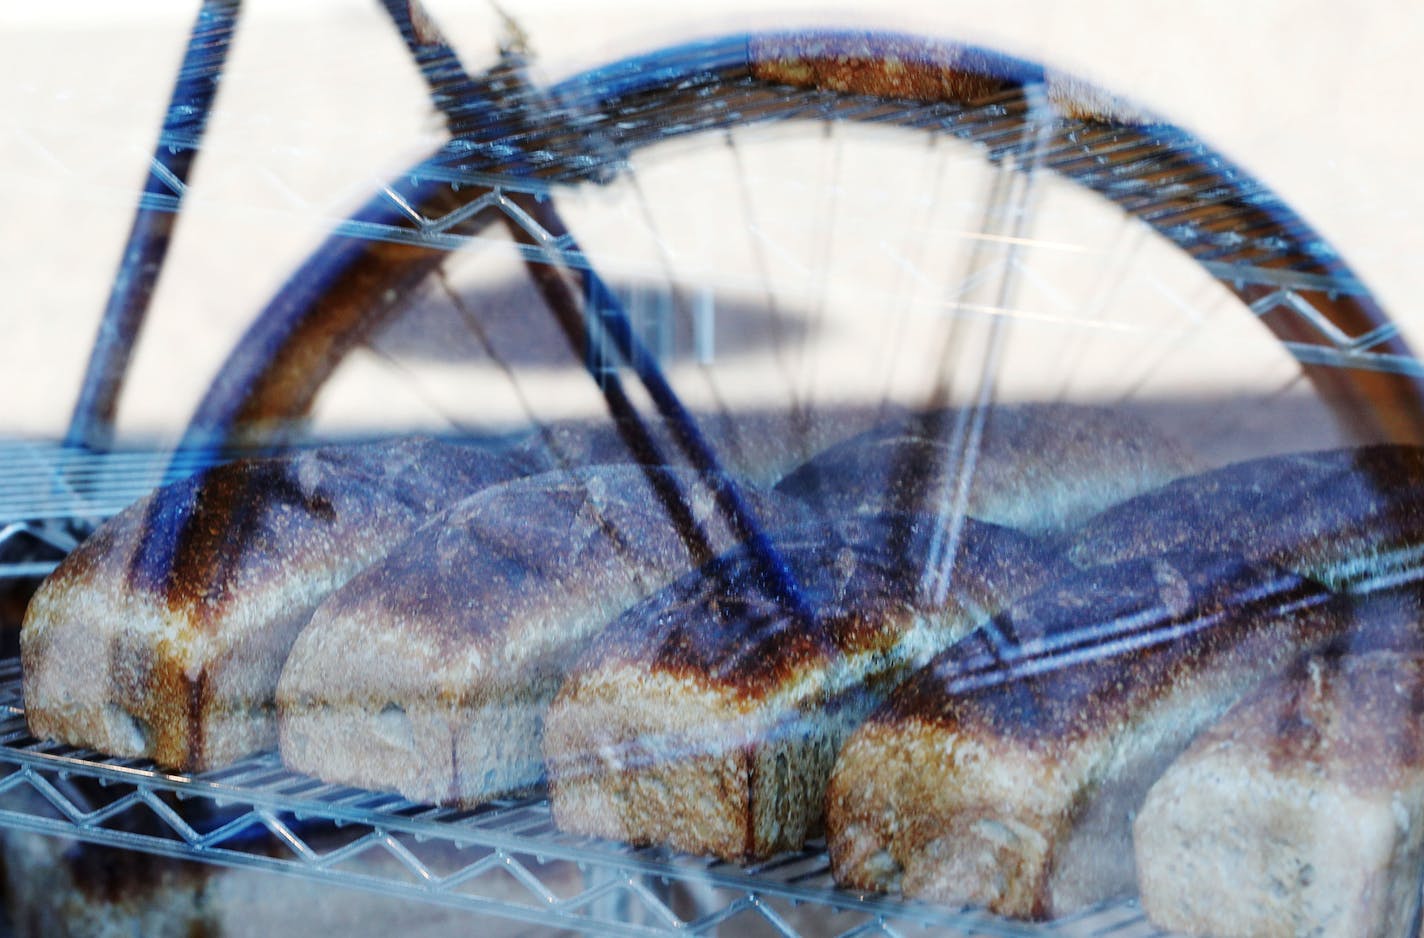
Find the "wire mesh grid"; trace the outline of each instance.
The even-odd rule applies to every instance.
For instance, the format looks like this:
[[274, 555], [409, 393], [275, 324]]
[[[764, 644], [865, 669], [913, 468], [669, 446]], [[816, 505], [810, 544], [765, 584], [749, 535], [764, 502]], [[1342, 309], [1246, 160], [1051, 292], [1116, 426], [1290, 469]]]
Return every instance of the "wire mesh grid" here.
[[[1100, 194], [1177, 245], [1233, 290], [1261, 288], [1248, 305], [1257, 316], [1296, 321], [1296, 337], [1284, 345], [1302, 364], [1424, 376], [1418, 359], [1381, 349], [1398, 335], [1393, 325], [1353, 334], [1335, 323], [1328, 308], [1339, 297], [1367, 297], [1365, 286], [1341, 263], [1333, 248], [1297, 219], [1273, 192], [1222, 159], [1191, 133], [1168, 124], [1104, 125], [1056, 115], [1034, 113], [1022, 88], [973, 103], [892, 100], [773, 85], [723, 68], [728, 40], [693, 45], [630, 63], [625, 70], [640, 75], [637, 86], [613, 67], [545, 89], [530, 89], [512, 98], [496, 117], [469, 120], [439, 153], [410, 172], [409, 182], [424, 180], [491, 192], [443, 215], [420, 212], [389, 185], [383, 192], [396, 213], [375, 218], [358, 215], [335, 224], [334, 235], [456, 250], [485, 238], [476, 218], [510, 211], [509, 193], [542, 194], [558, 187], [615, 178], [627, 171], [635, 151], [684, 136], [800, 121], [891, 124], [970, 143], [994, 163], [1024, 157], [1028, 146], [1037, 148], [1031, 161]], [[140, 205], [155, 211], [176, 211], [182, 190], [157, 163]], [[580, 251], [557, 245], [519, 248], [533, 261], [547, 261], [551, 250], [572, 269], [591, 266]], [[192, 135], [168, 131], [159, 142], [173, 151], [196, 151]], [[665, 75], [669, 84], [647, 91], [649, 73]], [[1042, 133], [1024, 134], [1026, 122], [1043, 124]]]
[[[979, 913], [837, 890], [822, 844], [746, 867], [655, 848], [639, 848], [558, 831], [543, 793], [464, 810], [415, 804], [396, 795], [325, 784], [285, 769], [274, 752], [259, 754], [227, 768], [193, 776], [163, 772], [146, 761], [121, 759], [30, 737], [24, 717], [20, 662], [0, 659], [0, 826], [205, 864], [289, 874], [317, 882], [501, 917], [538, 926], [601, 934], [734, 934], [874, 936], [932, 932], [954, 935], [1155, 935], [1133, 901], [1117, 902], [1046, 926], [1022, 925]], [[54, 444], [12, 441], [0, 445], [0, 579], [43, 575], [94, 526], [166, 479], [198, 469], [197, 457], [135, 451], [100, 454]]]
[[0, 576], [0, 580], [45, 576], [98, 523], [147, 494], [159, 485], [197, 470], [212, 454], [173, 454], [152, 450], [116, 451], [102, 454], [49, 441], [0, 440]]
[[[461, 233], [460, 226], [480, 211], [508, 211], [503, 192], [536, 192], [588, 178], [609, 179], [626, 170], [634, 150], [688, 134], [801, 120], [893, 124], [960, 140], [980, 148], [990, 162], [1029, 161], [1101, 194], [1190, 254], [1211, 274], [1239, 292], [1257, 287], [1263, 294], [1249, 304], [1253, 314], [1296, 319], [1298, 339], [1283, 344], [1301, 363], [1424, 376], [1417, 358], [1378, 350], [1398, 334], [1390, 324], [1354, 336], [1333, 322], [1327, 307], [1339, 297], [1367, 297], [1366, 287], [1340, 262], [1333, 248], [1294, 218], [1274, 193], [1218, 157], [1191, 133], [1167, 124], [1108, 126], [1033, 112], [1022, 89], [972, 104], [898, 101], [778, 86], [695, 68], [702, 49], [692, 49], [686, 62], [671, 58], [663, 67], [686, 77], [670, 92], [609, 98], [604, 80], [557, 88], [539, 101], [518, 103], [526, 125], [521, 132], [501, 138], [495, 148], [481, 144], [478, 127], [418, 172], [452, 184], [492, 188], [492, 194], [472, 213], [470, 205], [441, 218], [406, 212], [410, 225], [353, 220], [343, 224], [342, 234], [452, 248], [480, 236]], [[578, 251], [556, 244], [561, 262], [576, 269], [591, 265]], [[522, 153], [528, 165], [515, 175], [506, 163], [510, 147]], [[534, 247], [524, 249], [532, 260], [548, 259]], [[579, 143], [567, 140], [570, 126], [580, 129]], [[1042, 124], [1037, 133], [1025, 134], [1027, 124]]]
[[226, 866], [280, 872], [315, 881], [484, 913], [538, 925], [607, 934], [715, 933], [826, 934], [861, 936], [924, 933], [998, 936], [1059, 935], [1086, 936], [1155, 934], [1133, 901], [1116, 902], [1048, 925], [1016, 924], [984, 914], [837, 890], [821, 846], [745, 867], [648, 848], [641, 849], [557, 831], [543, 796], [501, 801], [471, 811], [415, 804], [394, 795], [325, 784], [286, 770], [272, 753], [260, 754], [221, 770], [190, 776], [163, 772], [142, 761], [118, 759], [30, 737], [24, 721], [18, 661], [0, 661], [0, 825], [148, 853]]

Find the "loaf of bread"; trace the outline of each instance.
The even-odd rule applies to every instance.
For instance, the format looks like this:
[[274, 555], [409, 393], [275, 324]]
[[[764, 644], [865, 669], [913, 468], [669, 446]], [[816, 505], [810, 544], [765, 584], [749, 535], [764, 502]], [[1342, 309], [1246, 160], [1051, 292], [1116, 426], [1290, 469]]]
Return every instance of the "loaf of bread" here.
[[[436, 519], [379, 564], [360, 574], [321, 605], [291, 651], [278, 690], [281, 753], [288, 766], [328, 781], [399, 792], [415, 801], [470, 805], [534, 786], [544, 778], [540, 742], [544, 712], [568, 668], [590, 638], [634, 602], [739, 542], [708, 484], [690, 471], [622, 465], [543, 474], [485, 489]], [[776, 527], [809, 518], [809, 510], [797, 501], [743, 488], [744, 497], [763, 525]]]
[[1298, 663], [1287, 675], [1259, 689], [1198, 738], [1150, 790], [1133, 826], [1141, 902], [1152, 922], [1168, 930], [1230, 938], [1312, 935], [1324, 938], [1403, 938], [1417, 928], [1420, 867], [1424, 857], [1424, 656], [1382, 652], [1364, 655], [1318, 656]]
[[968, 446], [971, 411], [939, 410], [887, 421], [870, 430], [836, 444], [797, 468], [778, 483], [777, 490], [812, 501], [829, 517], [894, 510], [937, 513], [955, 502], [963, 485], [963, 512], [972, 517], [1039, 534], [1062, 532], [1104, 508], [1193, 470], [1191, 461], [1178, 446], [1144, 422], [1108, 409], [1062, 404], [997, 405], [987, 411], [977, 449]]
[[889, 890], [944, 903], [982, 906], [1002, 915], [1038, 919], [1066, 914], [1131, 889], [1133, 878], [1130, 819], [1150, 785], [1200, 728], [1215, 719], [1256, 681], [1285, 666], [1298, 654], [1334, 639], [1348, 624], [1348, 615], [1324, 588], [1294, 575], [1224, 557], [1174, 556], [1077, 572], [1022, 600], [909, 679], [850, 739], [839, 756], [827, 796], [828, 842], [836, 881], [855, 889]]
[[821, 523], [777, 534], [776, 548], [800, 585], [804, 602], [799, 610], [774, 591], [754, 558], [745, 551], [729, 554], [628, 611], [594, 642], [549, 709], [544, 733], [555, 823], [565, 830], [745, 860], [799, 847], [821, 827], [823, 789], [842, 737], [901, 675], [1021, 592], [1057, 573], [1056, 558], [1030, 538], [1004, 528], [965, 519], [955, 548], [934, 559], [934, 520], [920, 516], [863, 516], [830, 527]]
[[1112, 507], [1086, 522], [1074, 535], [1069, 556], [1082, 566], [1135, 557], [1152, 557], [1180, 549], [1229, 552], [1292, 569], [1340, 589], [1365, 590], [1419, 577], [1416, 571], [1424, 557], [1424, 447], [1383, 445], [1261, 458], [1177, 480]]
[[240, 460], [165, 486], [102, 524], [44, 583], [29, 606], [21, 635], [23, 689], [32, 733], [124, 757], [147, 757], [168, 768], [190, 771], [212, 768], [276, 743], [274, 694], [282, 663], [294, 638], [318, 603], [357, 571], [384, 555], [427, 518], [459, 497], [519, 472], [518, 462], [475, 448], [422, 439], [379, 445], [327, 447], [280, 458]]

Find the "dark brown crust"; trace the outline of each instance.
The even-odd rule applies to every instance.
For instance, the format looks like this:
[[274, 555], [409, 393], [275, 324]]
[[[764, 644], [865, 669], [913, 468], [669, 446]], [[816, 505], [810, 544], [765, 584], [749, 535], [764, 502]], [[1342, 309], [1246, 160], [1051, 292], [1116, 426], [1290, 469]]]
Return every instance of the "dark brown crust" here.
[[[1279, 646], [1287, 627], [1301, 648], [1339, 633], [1348, 619], [1347, 608], [1323, 587], [1289, 573], [1223, 556], [1174, 555], [1163, 559], [1135, 561], [1079, 572], [1019, 601], [988, 625], [944, 653], [904, 684], [874, 719], [885, 724], [911, 719], [941, 725], [979, 738], [1008, 739], [1046, 749], [1068, 752], [1082, 739], [1119, 724], [1182, 681], [1228, 656], [1251, 655], [1259, 644]], [[1288, 610], [1291, 624], [1281, 625]]]
[[452, 497], [522, 473], [522, 466], [514, 460], [471, 448], [424, 441], [405, 442], [392, 448], [372, 446], [327, 447], [282, 458], [242, 460], [210, 469], [160, 490], [151, 500], [139, 528], [139, 541], [125, 573], [129, 590], [161, 596], [171, 610], [186, 615], [199, 628], [212, 629], [240, 592], [239, 583], [264, 569], [278, 567], [304, 531], [330, 531], [337, 538], [342, 527], [363, 523], [375, 513], [404, 508], [415, 519], [432, 514]]
[[943, 603], [926, 596], [921, 581], [929, 561], [935, 519], [913, 515], [879, 515], [849, 519], [838, 526], [819, 524], [776, 533], [775, 546], [819, 618], [814, 624], [800, 620], [784, 599], [768, 589], [754, 558], [745, 551], [733, 552], [633, 608], [598, 639], [579, 667], [582, 674], [613, 662], [632, 662], [667, 673], [692, 677], [700, 684], [730, 688], [750, 696], [762, 696], [806, 670], [837, 655], [870, 653], [893, 645], [913, 618], [952, 608], [968, 610], [993, 608], [1001, 596], [1015, 593], [1051, 575], [1057, 561], [1037, 541], [1008, 529], [964, 519], [953, 585]]
[[[160, 765], [185, 770], [207, 769], [256, 747], [273, 714], [272, 693], [286, 650], [314, 604], [359, 567], [376, 559], [449, 501], [521, 470], [519, 462], [485, 451], [426, 439], [317, 449], [282, 458], [237, 461], [163, 488], [106, 522], [55, 571], [31, 604], [21, 638], [28, 720], [35, 734], [151, 758]], [[129, 720], [134, 736], [126, 739], [115, 727]]]
[[1022, 533], [966, 519], [956, 531], [939, 529], [934, 518], [918, 515], [863, 516], [772, 534], [780, 557], [799, 583], [807, 611], [804, 618], [780, 601], [747, 551], [734, 552], [631, 609], [606, 630], [559, 693], [547, 717], [544, 741], [555, 821], [563, 829], [745, 860], [799, 847], [823, 825], [824, 790], [841, 740], [905, 673], [1017, 594], [1062, 572], [1058, 555]]
[[1324, 654], [1299, 661], [1285, 676], [1262, 687], [1241, 702], [1195, 742], [1186, 757], [1225, 745], [1263, 755], [1273, 774], [1322, 776], [1340, 781], [1358, 793], [1398, 790], [1409, 784], [1424, 764], [1424, 656], [1381, 652], [1363, 655]]
[[[600, 576], [626, 575], [660, 584], [668, 574], [695, 566], [701, 553], [724, 551], [738, 541], [719, 511], [713, 490], [691, 471], [623, 464], [548, 473], [486, 489], [443, 513], [380, 563], [357, 576], [327, 602], [322, 614], [328, 619], [367, 618], [373, 608], [400, 620], [410, 637], [441, 653], [456, 654], [472, 647], [499, 647], [521, 622], [556, 621], [570, 591], [595, 591]], [[808, 518], [803, 505], [743, 486], [742, 493], [759, 522], [772, 528]], [[654, 489], [671, 488], [698, 529], [682, 531], [659, 505]]]
[[799, 87], [813, 87], [849, 93], [932, 102], [974, 103], [1041, 76], [1039, 70], [1021, 61], [970, 46], [929, 41], [918, 37], [883, 34], [810, 33], [754, 37], [749, 45], [749, 60], [754, 78]]
[[1069, 551], [1074, 561], [1085, 566], [1129, 558], [1158, 556], [1181, 549], [1227, 552], [1346, 583], [1368, 572], [1373, 558], [1385, 551], [1424, 544], [1424, 449], [1410, 446], [1374, 446], [1267, 458], [1240, 463], [1176, 481], [1105, 511], [1080, 528]]

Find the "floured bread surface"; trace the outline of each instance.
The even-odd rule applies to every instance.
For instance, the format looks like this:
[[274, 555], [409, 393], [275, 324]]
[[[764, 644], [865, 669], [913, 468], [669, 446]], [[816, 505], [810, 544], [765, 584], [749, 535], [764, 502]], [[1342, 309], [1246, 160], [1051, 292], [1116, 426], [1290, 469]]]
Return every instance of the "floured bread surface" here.
[[376, 445], [329, 447], [280, 458], [240, 460], [163, 487], [104, 523], [44, 583], [30, 604], [20, 638], [27, 719], [33, 734], [122, 756], [147, 757], [170, 769], [197, 770], [214, 767], [275, 743], [274, 689], [288, 648], [318, 602], [363, 567], [378, 559], [436, 511], [484, 485], [517, 474], [517, 462], [477, 449], [423, 439]]
[[988, 410], [975, 448], [970, 411], [942, 410], [889, 421], [826, 449], [778, 482], [777, 490], [810, 500], [829, 516], [897, 510], [937, 513], [953, 503], [964, 485], [963, 512], [974, 518], [1041, 534], [1061, 532], [1120, 500], [1161, 485], [1193, 469], [1182, 449], [1145, 422], [1108, 409], [1062, 404], [998, 405]]
[[[486, 489], [430, 523], [382, 563], [359, 575], [321, 606], [291, 652], [279, 689], [282, 756], [289, 766], [329, 781], [397, 791], [416, 801], [470, 804], [531, 787], [544, 778], [540, 742], [545, 709], [573, 660], [589, 638], [634, 602], [739, 542], [712, 487], [693, 471], [622, 465], [543, 474]], [[772, 528], [809, 518], [809, 510], [796, 501], [743, 487], [743, 497], [761, 524]]]
[[1135, 557], [1151, 557], [1182, 549], [1223, 551], [1279, 565], [1321, 580], [1335, 588], [1354, 589], [1373, 581], [1412, 577], [1424, 558], [1424, 449], [1412, 446], [1384, 445], [1278, 456], [1242, 462], [1175, 481], [1110, 508], [1084, 524], [1075, 534], [1070, 554], [1076, 563], [1088, 565]]
[[801, 588], [801, 607], [777, 591], [759, 558], [744, 550], [728, 555], [631, 609], [595, 641], [550, 708], [544, 740], [555, 821], [564, 829], [642, 843], [662, 843], [730, 858], [751, 858], [798, 847], [821, 827], [823, 788], [842, 737], [900, 676], [1013, 597], [1055, 574], [1055, 558], [1026, 535], [966, 519], [947, 547], [930, 517], [909, 515], [864, 516], [833, 525], [818, 524], [776, 534], [775, 550]]
[[1373, 654], [1317, 657], [1300, 662], [1287, 675], [1259, 689], [1198, 738], [1151, 789], [1134, 824], [1136, 860], [1143, 907], [1158, 927], [1205, 936], [1402, 936], [1408, 934], [1419, 901], [1418, 876], [1424, 853], [1424, 656], [1379, 652]]
[[1087, 122], [1128, 126], [1160, 124], [1165, 122], [1141, 104], [1070, 73], [1050, 69], [1045, 72], [1045, 95], [1049, 104], [1064, 116]]
[[1127, 891], [1134, 883], [1129, 821], [1150, 784], [1199, 729], [1217, 717], [1255, 682], [1342, 633], [1350, 617], [1325, 589], [1291, 574], [1227, 558], [1176, 556], [1083, 571], [1027, 597], [915, 675], [851, 738], [840, 755], [828, 793], [828, 841], [837, 882], [857, 889], [902, 889], [908, 895], [946, 903], [983, 906], [999, 914], [1025, 918], [1057, 917]]

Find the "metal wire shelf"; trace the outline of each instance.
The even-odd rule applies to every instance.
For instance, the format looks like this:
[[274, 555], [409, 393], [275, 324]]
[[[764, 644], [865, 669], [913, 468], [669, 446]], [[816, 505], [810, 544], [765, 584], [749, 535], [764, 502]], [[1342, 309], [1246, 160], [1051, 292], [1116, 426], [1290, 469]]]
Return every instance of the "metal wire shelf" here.
[[0, 661], [0, 826], [230, 867], [276, 871], [320, 882], [591, 934], [709, 934], [756, 925], [775, 934], [897, 935], [909, 927], [965, 936], [1098, 935], [1146, 936], [1155, 933], [1132, 901], [1114, 903], [1046, 926], [1023, 925], [984, 914], [838, 890], [833, 884], [824, 851], [816, 847], [750, 867], [564, 834], [555, 828], [543, 797], [503, 801], [469, 811], [414, 804], [398, 796], [329, 785], [286, 770], [272, 753], [259, 754], [228, 768], [194, 776], [166, 773], [142, 761], [118, 759], [30, 737], [23, 716], [19, 662]]
[[[19, 661], [0, 658], [0, 827], [226, 867], [278, 872], [321, 883], [484, 914], [541, 927], [620, 935], [748, 933], [866, 936], [933, 932], [962, 936], [1103, 935], [1143, 936], [1156, 934], [1133, 901], [1117, 902], [1044, 927], [1014, 923], [985, 914], [836, 889], [821, 845], [750, 867], [566, 834], [556, 829], [543, 795], [463, 810], [414, 804], [398, 796], [325, 784], [285, 769], [274, 753], [260, 754], [224, 769], [193, 776], [165, 772], [144, 761], [119, 759], [31, 737], [25, 722]], [[0, 580], [43, 575], [96, 524], [166, 480], [200, 467], [158, 452], [95, 453], [55, 444], [8, 440], [0, 444]]]

